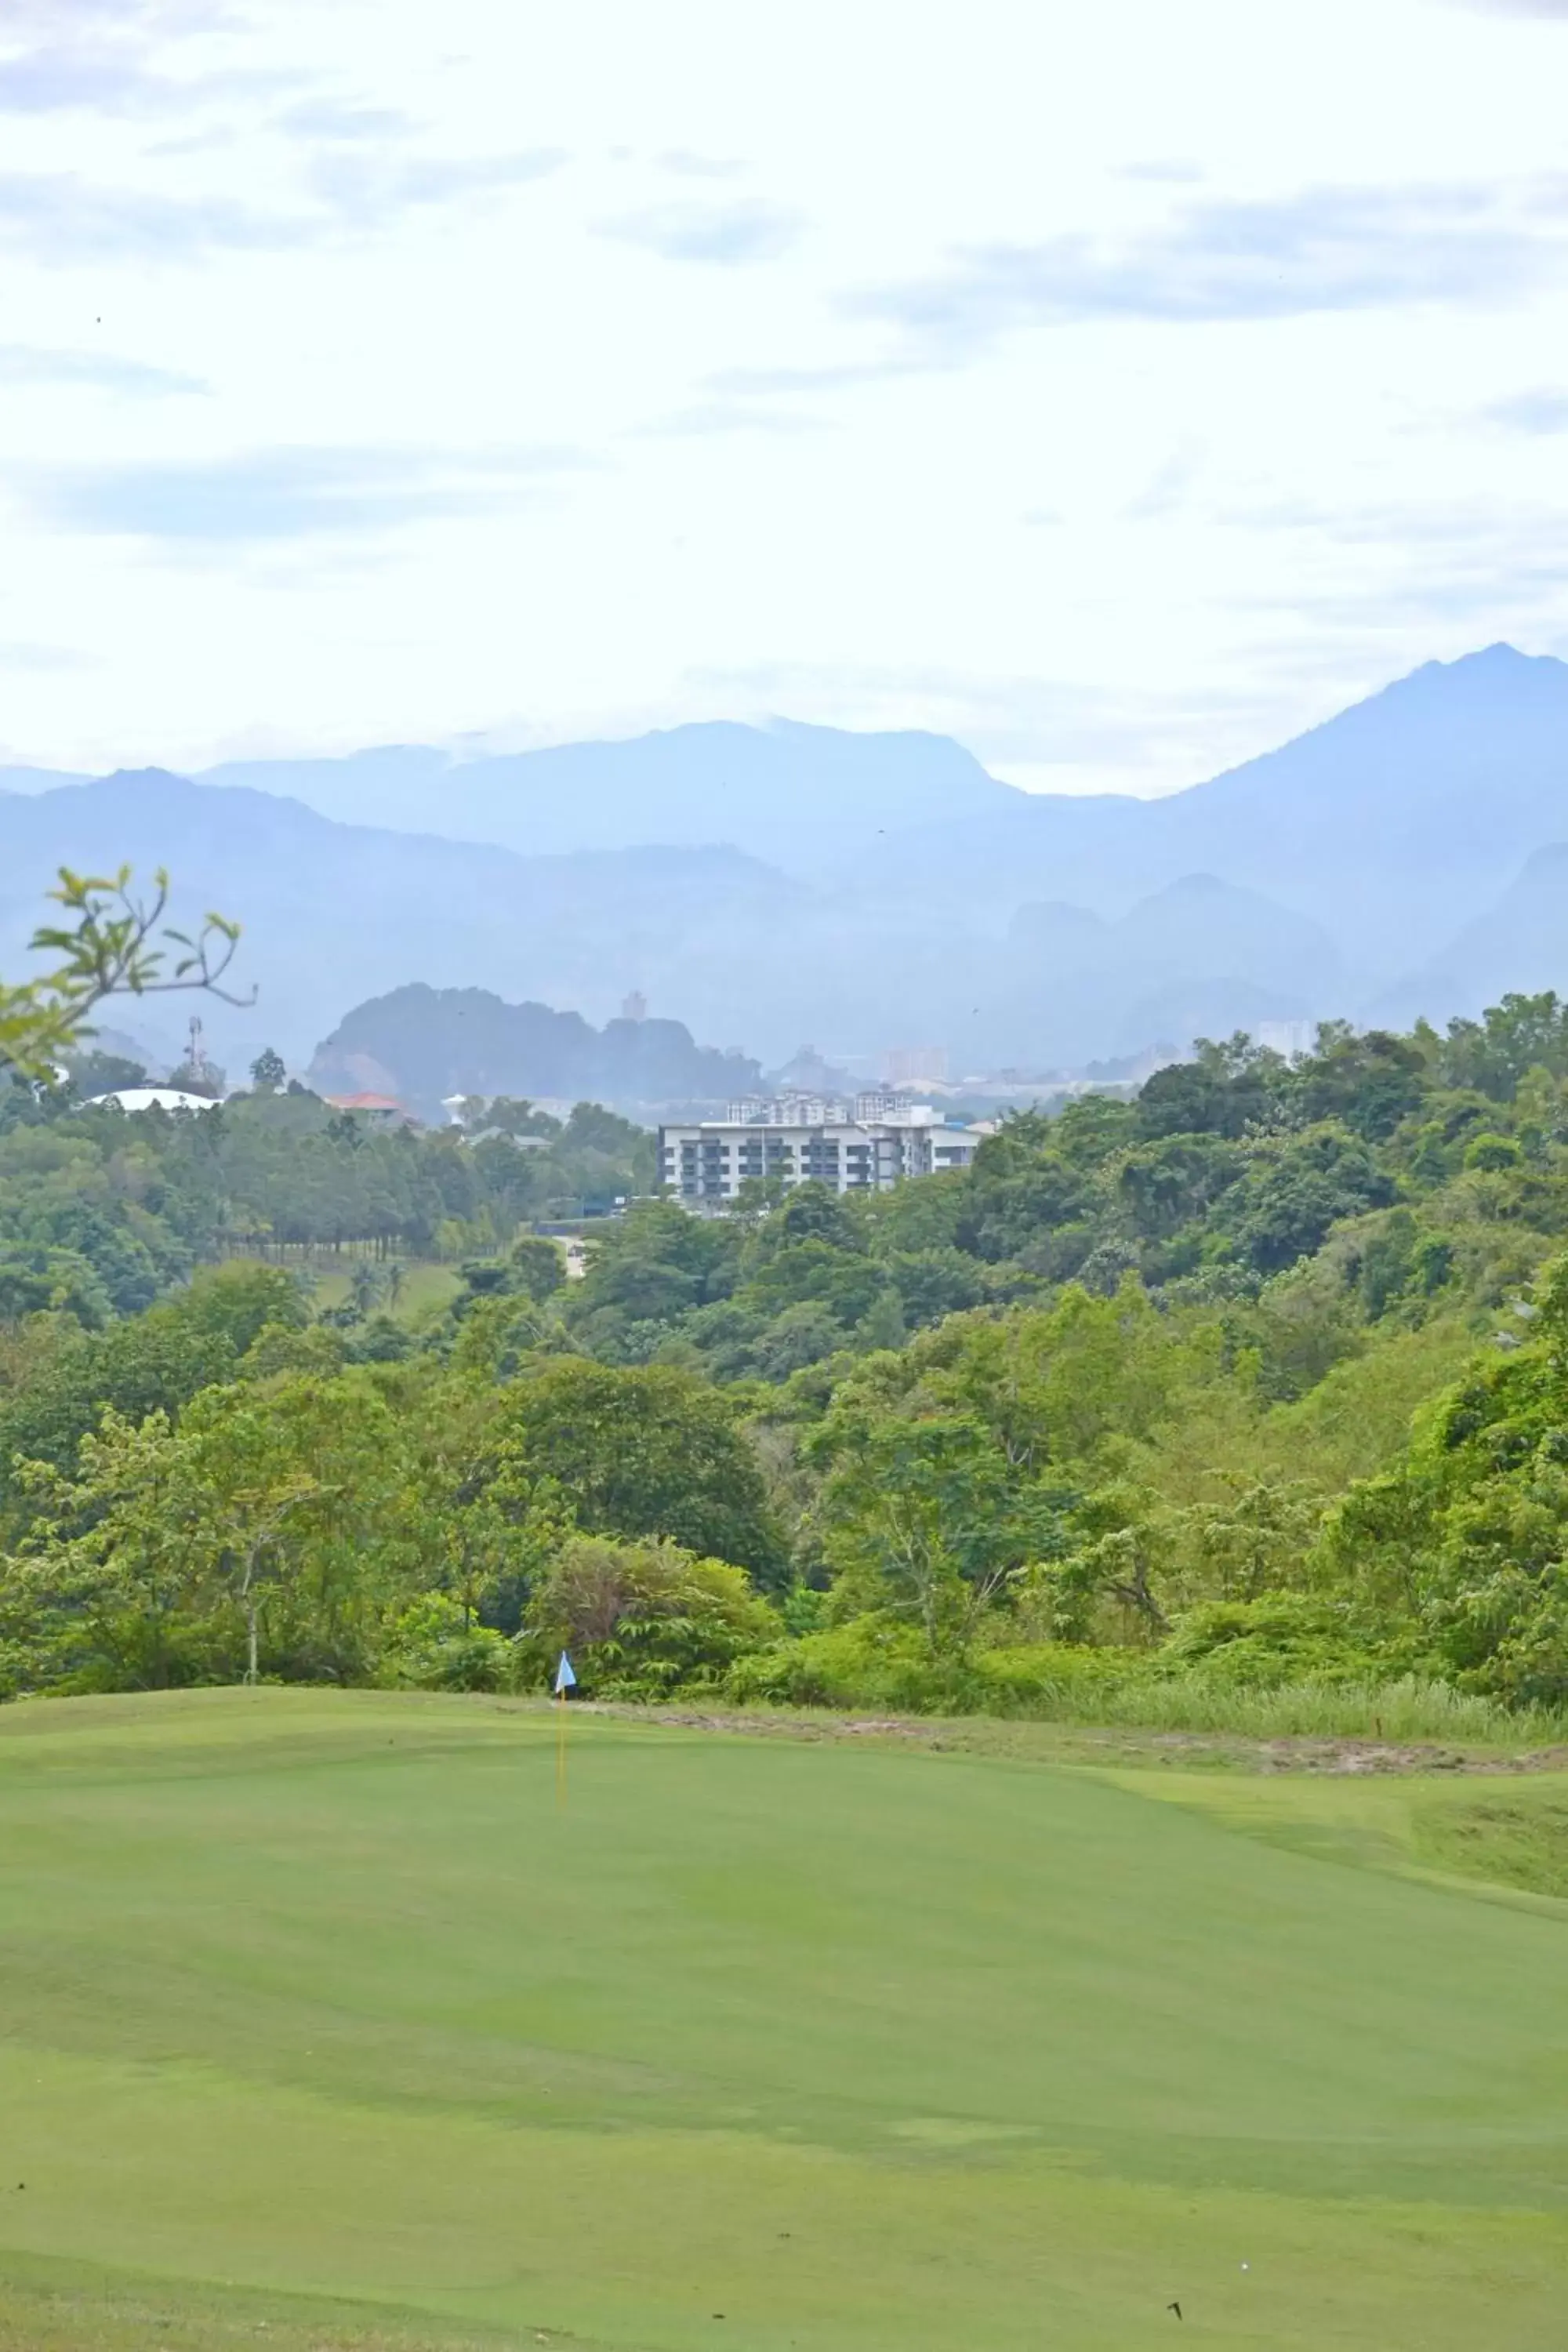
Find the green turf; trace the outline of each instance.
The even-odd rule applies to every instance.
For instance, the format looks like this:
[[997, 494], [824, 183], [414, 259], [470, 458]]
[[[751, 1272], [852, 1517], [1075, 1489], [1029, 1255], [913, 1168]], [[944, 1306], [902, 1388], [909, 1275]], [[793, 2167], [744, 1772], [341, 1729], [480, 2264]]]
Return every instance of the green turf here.
[[280, 2346], [459, 2341], [847, 2352], [1159, 2346], [1394, 2347], [1561, 2347], [1568, 2273], [1568, 1908], [1423, 1876], [1410, 1809], [1454, 1799], [1430, 1785], [1108, 1776], [1014, 1759], [744, 1738], [579, 1717], [561, 1808], [549, 1719], [497, 1701], [268, 1692], [45, 1705], [0, 1716], [0, 2342], [174, 2351], [274, 2332]]
[[1556, 1777], [1545, 1783], [1527, 1782], [1477, 1792], [1466, 1790], [1467, 1801], [1427, 1803], [1420, 1808], [1412, 1825], [1415, 1853], [1437, 1865], [1557, 1899], [1568, 1898], [1568, 1784]]
[[[398, 1322], [413, 1323], [429, 1311], [447, 1306], [462, 1286], [456, 1267], [434, 1262], [403, 1261], [401, 1284], [395, 1304], [384, 1295], [373, 1305], [372, 1312], [387, 1312]], [[319, 1265], [311, 1270], [311, 1304], [318, 1312], [344, 1306], [350, 1297], [354, 1260], [351, 1259]], [[381, 1261], [370, 1260], [374, 1269], [384, 1277], [386, 1267]]]

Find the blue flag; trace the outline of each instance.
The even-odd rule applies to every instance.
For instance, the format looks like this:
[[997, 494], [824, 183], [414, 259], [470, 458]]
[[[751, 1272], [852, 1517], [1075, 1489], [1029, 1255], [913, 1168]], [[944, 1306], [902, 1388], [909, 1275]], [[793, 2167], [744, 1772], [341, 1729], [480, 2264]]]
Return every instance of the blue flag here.
[[563, 1650], [561, 1654], [554, 1685], [554, 1692], [557, 1696], [563, 1696], [566, 1691], [576, 1685], [577, 1679], [567, 1654]]

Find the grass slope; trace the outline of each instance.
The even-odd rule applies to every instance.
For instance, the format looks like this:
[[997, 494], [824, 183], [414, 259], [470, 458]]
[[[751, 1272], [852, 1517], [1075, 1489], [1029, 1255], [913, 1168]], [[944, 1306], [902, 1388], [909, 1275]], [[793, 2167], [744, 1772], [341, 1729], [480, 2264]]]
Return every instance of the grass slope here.
[[1280, 1814], [1226, 1781], [1106, 1776], [1005, 1757], [753, 1739], [587, 1717], [574, 1724], [567, 1806], [556, 1804], [552, 1723], [502, 1703], [281, 1691], [38, 1705], [0, 1717], [0, 2344], [173, 2352], [270, 2333], [279, 2347], [546, 2340], [611, 2348], [932, 2352], [970, 2345], [1123, 2352], [1179, 2341], [1239, 2347], [1558, 2347], [1568, 2269], [1568, 2016], [1561, 1998], [1568, 1910], [1407, 1874], [1411, 1843], [1384, 1785], [1297, 1783]]
[[[395, 1305], [383, 1297], [372, 1311], [385, 1311], [399, 1322], [411, 1324], [430, 1310], [438, 1310], [449, 1305], [462, 1286], [457, 1269], [449, 1265], [417, 1260], [399, 1262], [403, 1278]], [[311, 1270], [311, 1305], [318, 1313], [346, 1305], [351, 1293], [353, 1260], [331, 1264], [323, 1261]], [[380, 1261], [368, 1261], [378, 1273], [385, 1270]]]

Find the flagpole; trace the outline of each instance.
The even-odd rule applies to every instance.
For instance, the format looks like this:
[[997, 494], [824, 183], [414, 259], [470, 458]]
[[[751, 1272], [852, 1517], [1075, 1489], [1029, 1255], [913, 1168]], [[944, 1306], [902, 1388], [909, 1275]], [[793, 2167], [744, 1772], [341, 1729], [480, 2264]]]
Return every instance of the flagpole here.
[[563, 1648], [556, 1670], [554, 1690], [557, 1702], [556, 1798], [558, 1810], [565, 1808], [567, 1790], [567, 1693], [577, 1682], [568, 1654]]

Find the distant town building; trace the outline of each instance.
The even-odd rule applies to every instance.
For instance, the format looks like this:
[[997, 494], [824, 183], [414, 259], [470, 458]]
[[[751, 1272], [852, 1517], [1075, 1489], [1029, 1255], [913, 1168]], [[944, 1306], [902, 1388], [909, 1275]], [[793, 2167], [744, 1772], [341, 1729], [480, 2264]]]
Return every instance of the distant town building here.
[[847, 1119], [854, 1115], [840, 1098], [787, 1089], [773, 1097], [749, 1097], [731, 1101], [726, 1108], [726, 1123], [738, 1125], [804, 1127]]
[[811, 1044], [800, 1045], [791, 1060], [774, 1074], [772, 1083], [780, 1093], [829, 1096], [843, 1089], [849, 1083], [846, 1070], [828, 1060]]
[[674, 1197], [695, 1208], [719, 1208], [752, 1179], [775, 1179], [787, 1189], [810, 1180], [823, 1182], [838, 1194], [887, 1190], [908, 1179], [969, 1165], [982, 1138], [975, 1130], [951, 1121], [931, 1106], [901, 1104], [883, 1116], [867, 1118], [845, 1104], [800, 1096], [767, 1102], [733, 1104], [726, 1119], [660, 1127], [659, 1164], [662, 1183]]
[[337, 1111], [352, 1113], [373, 1127], [388, 1127], [402, 1124], [416, 1124], [412, 1115], [401, 1102], [391, 1097], [369, 1092], [342, 1096], [329, 1096], [324, 1097], [329, 1107]]
[[908, 1095], [889, 1088], [879, 1088], [859, 1093], [855, 1097], [854, 1116], [860, 1123], [883, 1121], [904, 1122], [918, 1109], [923, 1117], [930, 1112], [930, 1106], [913, 1104]]
[[890, 1048], [886, 1057], [887, 1079], [893, 1087], [945, 1084], [948, 1073], [948, 1058], [945, 1049], [939, 1046]]
[[[498, 1095], [469, 1092], [441, 1097], [441, 1108], [447, 1113], [448, 1124], [469, 1130], [470, 1139], [479, 1139], [481, 1134], [496, 1131], [469, 1123], [481, 1120], [492, 1103], [501, 1098]], [[564, 1097], [531, 1097], [526, 1098], [530, 1108], [563, 1124], [568, 1120], [574, 1107], [574, 1100]]]
[[726, 1107], [727, 1122], [752, 1126], [767, 1125], [795, 1127], [850, 1122], [927, 1122], [936, 1115], [928, 1105], [915, 1105], [908, 1096], [881, 1087], [851, 1095], [819, 1094], [786, 1089], [770, 1097], [750, 1097], [733, 1100]]
[[1260, 1022], [1256, 1025], [1255, 1042], [1260, 1046], [1291, 1059], [1310, 1055], [1314, 1051], [1318, 1024], [1313, 1019]]
[[648, 1008], [647, 999], [640, 990], [634, 989], [622, 1000], [621, 1017], [628, 1021], [640, 1024], [647, 1017]]

